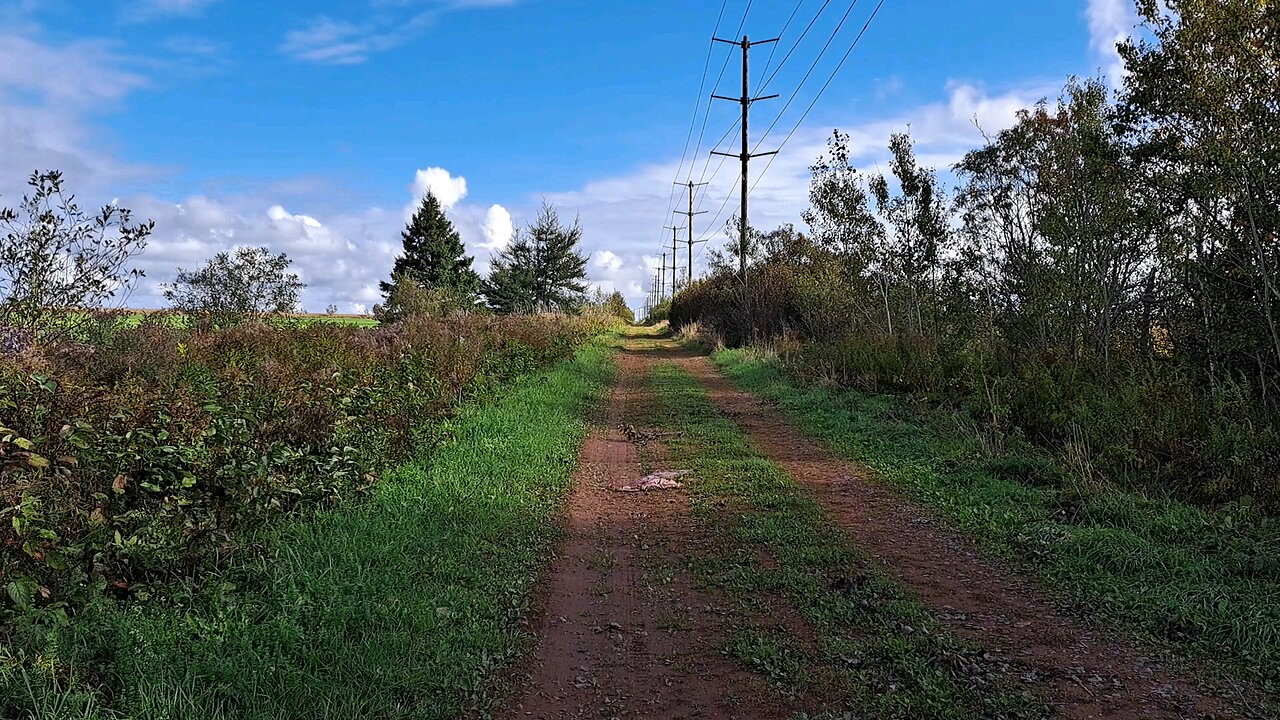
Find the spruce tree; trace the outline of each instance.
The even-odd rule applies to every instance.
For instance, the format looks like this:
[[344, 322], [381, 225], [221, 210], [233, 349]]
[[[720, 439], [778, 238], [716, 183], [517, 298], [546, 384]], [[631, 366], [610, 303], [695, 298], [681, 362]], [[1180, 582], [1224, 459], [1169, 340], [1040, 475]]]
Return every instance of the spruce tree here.
[[510, 244], [493, 258], [489, 276], [483, 284], [483, 293], [489, 305], [494, 311], [505, 314], [534, 312], [536, 308], [536, 266], [534, 248], [526, 234], [521, 230]]
[[577, 251], [583, 233], [579, 220], [570, 227], [563, 226], [554, 207], [544, 204], [536, 221], [521, 232], [514, 242], [494, 258], [490, 275], [484, 286], [484, 295], [493, 309], [503, 313], [532, 312], [574, 312], [580, 308], [585, 299], [586, 258]]
[[579, 219], [570, 227], [563, 226], [554, 207], [544, 203], [537, 219], [528, 231], [535, 252], [536, 270], [536, 305], [540, 311], [572, 312], [578, 310], [585, 300], [587, 259], [577, 251], [582, 237], [582, 229]]
[[423, 288], [445, 291], [467, 301], [473, 301], [480, 291], [480, 278], [472, 268], [472, 258], [465, 255], [465, 247], [457, 231], [444, 212], [443, 206], [433, 194], [428, 192], [422, 200], [417, 211], [402, 233], [403, 253], [396, 258], [392, 274], [393, 281], [379, 283], [384, 296], [390, 297], [395, 278], [406, 277]]

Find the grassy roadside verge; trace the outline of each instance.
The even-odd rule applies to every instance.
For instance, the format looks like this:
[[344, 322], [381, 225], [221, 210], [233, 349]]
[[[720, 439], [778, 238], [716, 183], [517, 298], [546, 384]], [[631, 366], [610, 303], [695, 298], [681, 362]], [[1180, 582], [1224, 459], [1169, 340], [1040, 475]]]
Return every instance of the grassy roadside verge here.
[[799, 428], [827, 445], [833, 452], [866, 465], [953, 524], [990, 551], [1020, 563], [1086, 613], [1125, 628], [1155, 645], [1228, 666], [1230, 674], [1256, 683], [1273, 696], [1280, 687], [1280, 527], [1272, 520], [1255, 517], [1246, 509], [1210, 512], [1167, 500], [1152, 499], [1081, 477], [1050, 457], [1033, 451], [994, 453], [951, 411], [914, 408], [898, 398], [794, 385], [777, 364], [746, 350], [717, 352], [712, 358], [734, 385], [776, 403]]
[[407, 463], [386, 476], [368, 501], [282, 527], [259, 540], [272, 549], [269, 562], [228, 572], [221, 591], [123, 610], [107, 604], [88, 609], [71, 628], [54, 634], [48, 644], [51, 657], [85, 671], [105, 693], [73, 688], [50, 693], [34, 690], [29, 718], [447, 718], [491, 702], [491, 676], [519, 653], [526, 639], [518, 623], [526, 612], [530, 588], [556, 531], [554, 515], [564, 493], [586, 425], [584, 419], [612, 379], [613, 367], [607, 348], [591, 344], [550, 371], [527, 378], [492, 402], [467, 408], [439, 431], [450, 439], [435, 448], [429, 459]]
[[[666, 364], [654, 368], [650, 383], [662, 406], [650, 423], [675, 434], [666, 441], [676, 463], [695, 472], [687, 482], [695, 518], [715, 542], [692, 562], [693, 575], [711, 590], [721, 592], [733, 601], [731, 634], [724, 651], [763, 676], [783, 695], [804, 697], [822, 710], [820, 717], [848, 717], [847, 712], [878, 718], [1031, 718], [1047, 716], [1047, 710], [1017, 683], [1009, 668], [945, 634], [934, 620], [857, 551], [853, 542], [781, 468], [759, 455], [738, 426], [718, 413], [699, 384], [677, 366]], [[799, 616], [799, 627], [779, 620], [791, 607]]]

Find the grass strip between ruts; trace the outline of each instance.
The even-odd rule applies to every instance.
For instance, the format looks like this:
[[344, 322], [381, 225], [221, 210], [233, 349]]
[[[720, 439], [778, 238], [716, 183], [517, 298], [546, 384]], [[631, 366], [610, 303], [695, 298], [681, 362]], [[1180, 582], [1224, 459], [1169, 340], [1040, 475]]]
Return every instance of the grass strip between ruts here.
[[[765, 677], [783, 695], [807, 698], [802, 704], [820, 707], [822, 717], [923, 718], [1046, 718], [1048, 710], [1017, 679], [1011, 666], [946, 634], [941, 625], [857, 550], [853, 540], [778, 466], [760, 455], [737, 425], [718, 413], [697, 381], [673, 364], [656, 365], [650, 382], [663, 407], [654, 424], [675, 434], [666, 441], [679, 465], [695, 472], [686, 482], [695, 518], [714, 540], [711, 551], [691, 560], [693, 574], [711, 590], [724, 592], [735, 604], [730, 621], [734, 624], [724, 651]], [[779, 623], [781, 601], [795, 608], [805, 629]]]
[[1280, 687], [1280, 523], [1245, 512], [1212, 512], [1169, 500], [1148, 497], [1111, 485], [1083, 481], [1044, 451], [990, 452], [968, 422], [954, 410], [913, 406], [900, 398], [845, 390], [800, 386], [788, 378], [778, 362], [749, 350], [723, 350], [712, 357], [733, 385], [774, 403], [802, 431], [819, 440], [839, 456], [862, 463], [933, 510], [991, 552], [1016, 561], [1077, 606], [1079, 611], [1126, 628], [1155, 645], [1208, 661], [1215, 672], [1225, 666], [1231, 675], [1255, 682], [1273, 696]]
[[613, 380], [615, 370], [608, 348], [593, 343], [550, 371], [526, 378], [492, 401], [466, 408], [439, 433], [450, 437], [427, 456], [388, 472], [369, 499], [310, 519], [288, 523], [263, 540], [272, 550], [260, 566], [238, 568], [226, 574], [223, 592], [122, 610], [108, 604], [92, 609], [54, 639], [49, 650], [61, 660], [93, 671], [106, 693], [72, 689], [33, 697], [33, 718], [342, 718], [447, 718], [492, 705], [497, 675], [521, 654], [529, 638], [520, 621], [527, 615], [533, 584], [557, 533], [556, 512], [564, 497], [589, 415]]

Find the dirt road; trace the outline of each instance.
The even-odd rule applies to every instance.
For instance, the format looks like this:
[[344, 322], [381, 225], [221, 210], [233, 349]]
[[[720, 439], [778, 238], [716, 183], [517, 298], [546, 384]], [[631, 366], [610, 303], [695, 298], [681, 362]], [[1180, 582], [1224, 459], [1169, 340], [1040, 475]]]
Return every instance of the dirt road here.
[[646, 403], [652, 403], [645, 380], [654, 362], [673, 362], [698, 380], [721, 413], [738, 424], [764, 456], [781, 466], [894, 579], [931, 611], [948, 632], [976, 644], [1029, 677], [1056, 718], [1164, 719], [1231, 717], [1221, 700], [1203, 694], [1191, 683], [1164, 670], [1138, 650], [1092, 624], [1065, 614], [1035, 585], [1001, 563], [982, 555], [974, 545], [852, 464], [837, 457], [787, 424], [776, 410], [733, 388], [705, 358], [666, 342], [630, 340], [619, 356], [620, 380], [609, 401], [605, 419], [584, 445], [565, 517], [567, 534], [544, 582], [536, 651], [504, 714], [510, 718], [792, 718], [812, 704], [804, 698], [784, 697], [721, 651], [726, 634], [719, 599], [697, 589], [683, 567], [707, 542], [689, 518], [689, 502], [682, 492], [624, 494], [617, 489], [652, 471], [667, 469], [660, 441], [644, 442], [644, 431], [629, 432]]

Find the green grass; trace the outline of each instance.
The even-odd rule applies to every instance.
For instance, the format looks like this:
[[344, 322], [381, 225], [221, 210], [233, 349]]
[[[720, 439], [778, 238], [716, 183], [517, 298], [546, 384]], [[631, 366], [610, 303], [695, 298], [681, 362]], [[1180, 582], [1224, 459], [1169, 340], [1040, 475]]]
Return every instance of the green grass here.
[[822, 441], [837, 454], [864, 464], [929, 507], [991, 551], [1020, 563], [1081, 611], [1125, 628], [1154, 645], [1212, 662], [1274, 694], [1280, 686], [1280, 529], [1274, 519], [1260, 518], [1243, 509], [1212, 512], [1163, 499], [1154, 499], [1095, 482], [1084, 482], [1051, 457], [1033, 450], [1003, 454], [988, 451], [971, 423], [954, 411], [915, 405], [898, 398], [794, 385], [775, 362], [745, 350], [719, 351], [713, 359], [736, 386], [775, 402], [799, 428]]
[[666, 441], [679, 465], [695, 472], [687, 481], [695, 519], [713, 539], [712, 548], [690, 561], [695, 578], [714, 593], [723, 593], [732, 601], [731, 632], [723, 651], [763, 677], [784, 696], [803, 697], [828, 711], [857, 713], [857, 717], [896, 718], [1030, 718], [1047, 716], [1047, 709], [999, 663], [987, 660], [981, 651], [946, 635], [939, 623], [857, 550], [854, 542], [782, 469], [756, 452], [738, 426], [718, 413], [697, 381], [672, 364], [657, 365], [650, 380], [663, 405], [651, 424], [678, 433]]
[[[220, 589], [192, 597], [173, 594], [159, 602], [122, 609], [106, 602], [82, 615], [71, 627], [50, 637], [44, 663], [89, 668], [108, 693], [96, 694], [82, 685], [48, 692], [33, 684], [30, 718], [236, 718], [448, 718], [491, 704], [503, 671], [524, 650], [531, 587], [558, 530], [554, 515], [564, 496], [586, 426], [584, 418], [611, 381], [613, 368], [608, 349], [593, 344], [551, 371], [525, 380], [495, 401], [466, 409], [437, 435], [452, 437], [427, 458], [406, 464], [384, 478], [367, 501], [287, 526], [260, 540], [271, 549], [260, 564], [227, 572]], [[22, 685], [22, 671], [11, 668], [5, 681]]]

